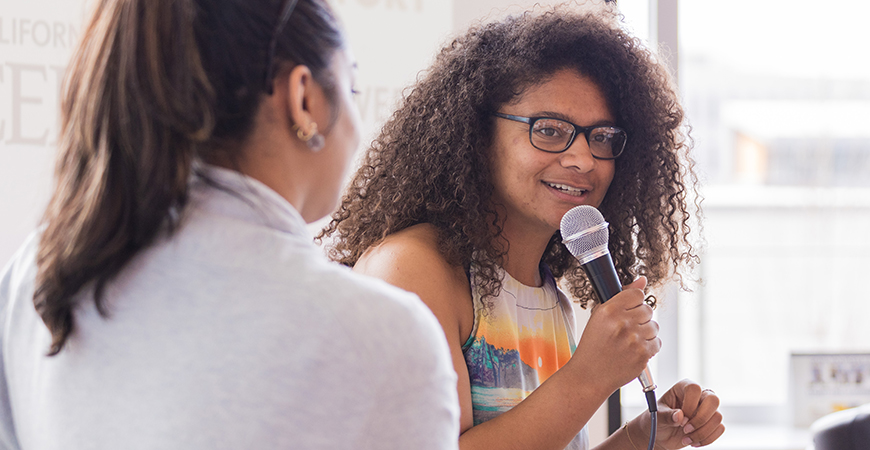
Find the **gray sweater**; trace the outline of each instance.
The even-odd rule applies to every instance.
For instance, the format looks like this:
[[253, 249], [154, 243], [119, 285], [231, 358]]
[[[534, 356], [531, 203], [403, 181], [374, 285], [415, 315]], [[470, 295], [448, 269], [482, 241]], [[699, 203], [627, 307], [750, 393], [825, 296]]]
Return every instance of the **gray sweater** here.
[[81, 449], [457, 449], [459, 419], [456, 379], [442, 330], [431, 312], [413, 295], [327, 261], [306, 230], [304, 221], [287, 201], [257, 181], [223, 169], [203, 167], [208, 177], [223, 187], [215, 188], [195, 177], [182, 227], [170, 238], [161, 241], [137, 255], [105, 291], [110, 317], [99, 317], [90, 297], [84, 298], [75, 315], [75, 331], [59, 356], [45, 357], [51, 338], [32, 303], [38, 233], [33, 234], [3, 272], [0, 290], [0, 448], [32, 450]]

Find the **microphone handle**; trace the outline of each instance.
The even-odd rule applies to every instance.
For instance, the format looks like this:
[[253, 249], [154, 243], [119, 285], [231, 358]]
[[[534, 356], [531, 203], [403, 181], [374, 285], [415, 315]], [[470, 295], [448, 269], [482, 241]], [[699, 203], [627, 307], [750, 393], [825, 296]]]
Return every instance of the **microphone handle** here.
[[[622, 286], [620, 282], [610, 252], [585, 263], [582, 266], [587, 275], [600, 302], [603, 303], [622, 291]], [[652, 377], [648, 364], [638, 378], [643, 387], [643, 392], [648, 392], [653, 391], [656, 387]]]
[[600, 302], [603, 303], [622, 291], [622, 286], [620, 282], [610, 253], [609, 252], [582, 265], [583, 268], [587, 275]]

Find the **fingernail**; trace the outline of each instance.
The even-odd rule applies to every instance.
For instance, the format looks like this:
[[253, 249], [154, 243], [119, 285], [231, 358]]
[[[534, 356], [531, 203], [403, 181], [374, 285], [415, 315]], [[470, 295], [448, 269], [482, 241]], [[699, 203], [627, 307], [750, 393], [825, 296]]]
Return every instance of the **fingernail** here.
[[687, 434], [688, 434], [694, 431], [695, 429], [692, 424], [687, 424], [684, 428], [684, 433]]
[[692, 447], [698, 448], [696, 447], [701, 447], [701, 444], [699, 443], [695, 443], [691, 445], [693, 446]]
[[688, 437], [684, 437], [682, 441], [682, 445], [687, 446], [685, 445], [689, 445], [692, 443], [692, 439]]
[[678, 412], [680, 411], [675, 411], [672, 416], [672, 420], [675, 422], [677, 422]]

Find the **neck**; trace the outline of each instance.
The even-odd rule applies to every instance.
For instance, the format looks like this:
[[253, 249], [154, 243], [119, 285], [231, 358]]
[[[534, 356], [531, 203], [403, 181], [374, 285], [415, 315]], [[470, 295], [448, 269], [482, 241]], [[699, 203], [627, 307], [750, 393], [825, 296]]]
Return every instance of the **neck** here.
[[254, 123], [254, 128], [247, 138], [229, 153], [239, 155], [234, 162], [223, 158], [216, 158], [210, 163], [240, 172], [259, 181], [283, 197], [308, 221], [306, 214], [306, 199], [309, 192], [316, 183], [309, 168], [314, 164], [306, 159], [313, 154], [303, 148], [304, 144], [287, 132], [287, 127], [275, 126], [277, 121], [270, 108], [260, 108]]
[[519, 233], [505, 223], [501, 237], [507, 244], [508, 250], [504, 258], [503, 269], [518, 281], [525, 285], [539, 287], [543, 282], [540, 271], [540, 264], [552, 234], [523, 232]]

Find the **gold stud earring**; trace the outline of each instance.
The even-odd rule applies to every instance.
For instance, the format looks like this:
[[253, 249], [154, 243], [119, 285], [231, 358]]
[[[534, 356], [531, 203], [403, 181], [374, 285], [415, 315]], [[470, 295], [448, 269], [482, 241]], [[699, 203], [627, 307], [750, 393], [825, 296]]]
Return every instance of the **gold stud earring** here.
[[302, 128], [295, 124], [293, 128], [296, 132], [299, 139], [306, 143], [306, 145], [311, 151], [316, 152], [320, 151], [325, 146], [325, 139], [323, 135], [318, 132], [318, 128], [316, 123], [312, 122], [310, 130], [306, 133]]

